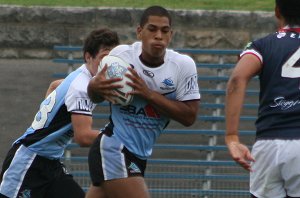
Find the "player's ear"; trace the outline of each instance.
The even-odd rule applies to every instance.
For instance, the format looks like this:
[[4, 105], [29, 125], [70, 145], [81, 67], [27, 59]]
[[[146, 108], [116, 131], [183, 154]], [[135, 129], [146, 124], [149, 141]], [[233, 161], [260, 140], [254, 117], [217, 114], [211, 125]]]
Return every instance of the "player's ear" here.
[[280, 11], [278, 6], [276, 4], [275, 9], [275, 15], [279, 20], [281, 17]]
[[172, 38], [174, 33], [172, 28], [170, 31], [170, 38]]
[[139, 40], [141, 40], [141, 35], [142, 27], [140, 26], [138, 26], [136, 32], [138, 41]]
[[91, 56], [89, 52], [86, 52], [84, 55], [85, 62], [88, 63], [90, 62], [92, 57]]

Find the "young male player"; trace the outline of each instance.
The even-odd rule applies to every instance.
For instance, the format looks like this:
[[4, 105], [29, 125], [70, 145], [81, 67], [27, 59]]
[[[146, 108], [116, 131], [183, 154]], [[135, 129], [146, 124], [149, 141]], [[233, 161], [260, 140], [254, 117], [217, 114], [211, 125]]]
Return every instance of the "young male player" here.
[[[247, 46], [245, 50], [241, 53], [241, 57], [234, 70], [228, 83], [227, 90], [226, 107], [226, 142], [232, 158], [244, 168], [250, 171], [250, 190], [252, 197], [267, 198], [300, 197], [300, 115], [300, 91], [299, 87], [300, 69], [300, 0], [276, 0], [275, 14], [277, 18], [280, 27], [279, 31], [262, 38], [254, 41]], [[256, 122], [256, 140], [251, 153], [246, 146], [239, 142], [238, 129], [239, 119], [247, 85], [250, 79], [257, 74], [260, 80], [260, 94], [259, 101], [258, 118]]]
[[84, 43], [83, 51], [83, 55], [85, 62], [82, 66], [67, 76], [55, 90], [51, 92], [41, 104], [39, 109], [31, 125], [22, 136], [17, 139], [8, 153], [3, 165], [0, 177], [0, 197], [7, 197], [12, 198], [19, 197], [46, 198], [64, 198], [68, 197], [75, 198], [82, 198], [85, 196], [83, 191], [80, 187], [67, 172], [60, 160], [64, 152], [65, 147], [69, 144], [72, 138], [81, 146], [90, 146], [100, 132], [92, 129], [92, 111], [96, 105], [88, 98], [87, 91], [87, 86], [89, 81], [97, 72], [99, 63], [103, 57], [107, 55], [112, 48], [119, 44], [119, 40], [116, 33], [107, 29], [99, 29], [91, 32], [87, 37]]
[[[153, 146], [157, 138], [168, 124], [171, 118], [186, 126], [192, 125], [196, 119], [200, 97], [197, 79], [197, 72], [195, 63], [189, 56], [180, 54], [167, 48], [172, 38], [172, 24], [170, 14], [165, 8], [158, 6], [151, 6], [144, 11], [141, 17], [140, 23], [137, 29], [137, 37], [142, 42], [136, 42], [131, 45], [120, 45], [113, 49], [110, 54], [121, 58], [133, 66], [129, 69], [132, 74], [127, 76], [134, 82], [128, 84], [135, 89], [130, 94], [134, 95], [132, 103], [127, 106], [122, 106], [115, 104], [111, 105], [111, 121], [105, 128], [90, 149], [89, 160], [90, 173], [92, 181], [92, 186], [87, 194], [87, 198], [96, 197], [123, 198], [143, 198], [150, 197], [143, 177], [144, 175], [147, 160], [151, 154]], [[106, 80], [104, 74], [107, 68], [106, 67], [90, 82], [88, 88], [89, 95], [94, 102], [99, 102], [105, 99], [114, 103], [114, 101], [111, 97], [115, 95], [114, 88], [119, 87], [111, 84], [111, 81]]]

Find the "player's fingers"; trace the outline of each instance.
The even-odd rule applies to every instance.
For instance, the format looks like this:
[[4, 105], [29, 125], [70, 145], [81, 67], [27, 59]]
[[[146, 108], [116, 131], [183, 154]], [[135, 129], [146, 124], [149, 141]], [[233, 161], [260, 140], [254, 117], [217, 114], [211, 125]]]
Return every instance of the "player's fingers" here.
[[122, 79], [122, 78], [109, 78], [111, 79], [107, 79], [106, 84], [110, 85], [112, 88], [121, 88], [124, 86], [120, 83], [117, 83], [123, 80]]
[[249, 171], [251, 171], [251, 164], [249, 163], [250, 162], [242, 158], [238, 158], [240, 159], [235, 160], [237, 163], [245, 169]]
[[138, 73], [131, 67], [127, 67], [127, 68], [130, 72], [130, 73], [134, 75], [138, 75]]
[[249, 150], [246, 154], [246, 158], [250, 161], [255, 162], [255, 159], [251, 154]]
[[99, 73], [103, 74], [104, 75], [107, 70], [107, 66], [108, 67], [106, 63], [102, 69], [101, 69]]
[[132, 68], [128, 67], [128, 71], [129, 69], [130, 73], [125, 73], [125, 76], [129, 78], [132, 82], [137, 83], [142, 80], [137, 72]]
[[105, 96], [104, 99], [113, 104], [116, 104], [116, 102], [114, 98], [107, 96]]

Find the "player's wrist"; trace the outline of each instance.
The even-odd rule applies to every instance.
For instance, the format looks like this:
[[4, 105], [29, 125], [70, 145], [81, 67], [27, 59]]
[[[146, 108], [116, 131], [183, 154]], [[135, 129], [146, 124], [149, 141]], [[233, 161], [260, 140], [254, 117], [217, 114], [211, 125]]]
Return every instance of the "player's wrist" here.
[[240, 143], [238, 135], [234, 134], [226, 134], [225, 137], [225, 143], [228, 145], [236, 144], [240, 144]]

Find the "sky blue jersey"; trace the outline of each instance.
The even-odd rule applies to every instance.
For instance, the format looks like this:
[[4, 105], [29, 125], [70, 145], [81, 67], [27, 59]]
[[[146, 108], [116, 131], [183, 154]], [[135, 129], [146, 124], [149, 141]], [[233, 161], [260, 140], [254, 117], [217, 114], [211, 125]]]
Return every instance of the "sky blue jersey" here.
[[89, 116], [92, 116], [92, 111], [95, 107], [95, 104], [91, 102], [87, 94], [87, 86], [92, 76], [84, 64], [70, 74], [69, 74], [61, 84], [41, 103], [40, 108], [36, 114], [34, 119], [31, 125], [22, 136], [17, 139], [13, 144], [21, 143], [33, 152], [41, 156], [51, 159], [58, 159], [63, 155], [65, 147], [70, 143], [73, 136], [73, 133], [71, 119], [71, 114], [81, 114]]
[[[180, 54], [170, 49], [167, 49], [164, 59], [164, 63], [156, 68], [148, 67], [141, 62], [139, 58], [142, 48], [142, 42], [137, 42], [131, 45], [121, 45], [113, 49], [110, 53], [110, 55], [118, 56], [128, 63], [131, 64], [150, 89], [160, 93], [169, 99], [178, 101], [199, 100], [200, 98], [200, 94], [198, 85], [196, 65], [192, 58], [186, 55]], [[147, 159], [152, 153], [153, 146], [158, 136], [162, 133], [164, 128], [168, 125], [170, 119], [162, 115], [151, 105], [144, 99], [135, 95], [132, 102], [129, 106], [112, 105], [111, 112], [111, 119], [114, 125], [113, 130], [114, 135], [124, 144], [127, 149], [141, 159]]]

